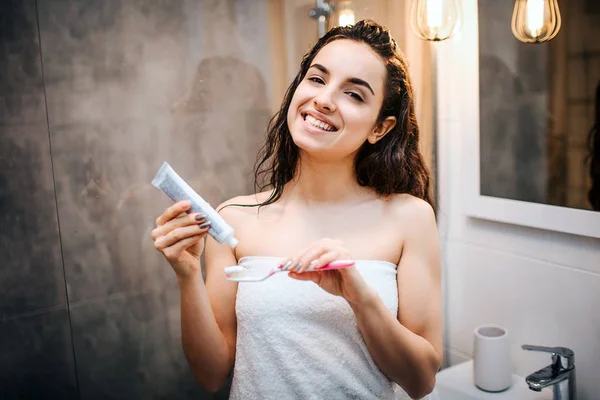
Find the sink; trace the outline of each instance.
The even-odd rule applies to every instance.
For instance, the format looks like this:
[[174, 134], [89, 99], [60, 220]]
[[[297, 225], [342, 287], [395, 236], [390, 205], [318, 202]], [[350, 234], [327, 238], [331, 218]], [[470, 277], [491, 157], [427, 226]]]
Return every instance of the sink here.
[[440, 387], [436, 386], [435, 390], [430, 396], [429, 400], [478, 400], [482, 397], [477, 397], [473, 395], [466, 393], [463, 391], [457, 390], [450, 387]]
[[540, 392], [535, 392], [529, 389], [523, 377], [513, 374], [513, 380], [510, 388], [502, 392], [492, 393], [481, 390], [476, 387], [473, 382], [473, 360], [458, 364], [440, 371], [436, 376], [436, 387], [428, 399], [433, 400], [517, 400], [552, 400], [553, 391], [549, 388], [545, 389]]

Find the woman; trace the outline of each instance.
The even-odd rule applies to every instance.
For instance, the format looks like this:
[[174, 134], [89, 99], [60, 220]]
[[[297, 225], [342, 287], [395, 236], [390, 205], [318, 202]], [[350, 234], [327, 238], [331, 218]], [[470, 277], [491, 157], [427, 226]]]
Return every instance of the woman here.
[[[208, 227], [201, 215], [185, 214], [190, 204], [182, 201], [168, 208], [157, 220], [152, 235], [156, 248], [163, 253], [175, 271], [181, 292], [182, 344], [190, 366], [201, 385], [214, 392], [219, 389], [233, 370], [231, 398], [266, 399], [348, 399], [395, 399], [397, 393], [419, 399], [432, 391], [442, 357], [440, 259], [435, 218], [428, 192], [430, 178], [418, 149], [418, 135], [412, 91], [405, 62], [387, 30], [371, 21], [361, 21], [353, 26], [336, 28], [327, 33], [303, 59], [299, 73], [287, 91], [281, 109], [272, 121], [255, 176], [268, 173], [271, 190], [223, 202], [220, 213], [235, 230], [240, 243], [234, 250], [207, 237], [205, 258], [206, 280], [204, 284], [199, 261]], [[238, 264], [261, 271], [282, 263], [288, 271], [260, 283], [235, 283], [225, 280], [223, 267]], [[345, 270], [306, 272], [309, 265], [315, 268], [337, 259], [356, 259], [356, 265]]]

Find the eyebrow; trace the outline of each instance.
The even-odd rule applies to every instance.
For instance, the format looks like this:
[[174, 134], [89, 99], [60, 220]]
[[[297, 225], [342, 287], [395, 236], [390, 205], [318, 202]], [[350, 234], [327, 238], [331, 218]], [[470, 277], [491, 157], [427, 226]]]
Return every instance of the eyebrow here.
[[[370, 85], [365, 81], [359, 78], [353, 77], [352, 77], [348, 79], [348, 82], [363, 86], [367, 88], [374, 96], [374, 92]], [[323, 65], [315, 63], [309, 68], [316, 68], [325, 74], [329, 75], [329, 72]]]

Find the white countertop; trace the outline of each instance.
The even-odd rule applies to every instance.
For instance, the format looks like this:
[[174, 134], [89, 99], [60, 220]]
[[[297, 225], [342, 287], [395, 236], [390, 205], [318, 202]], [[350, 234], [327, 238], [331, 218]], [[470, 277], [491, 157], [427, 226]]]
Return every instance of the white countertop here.
[[493, 393], [484, 391], [476, 387], [473, 382], [473, 359], [472, 360], [447, 368], [439, 372], [436, 377], [436, 390], [432, 396], [432, 400], [497, 400], [503, 399], [522, 400], [552, 400], [553, 393], [549, 387], [540, 392], [536, 392], [529, 389], [523, 377], [513, 374], [513, 382], [510, 388], [502, 392]]

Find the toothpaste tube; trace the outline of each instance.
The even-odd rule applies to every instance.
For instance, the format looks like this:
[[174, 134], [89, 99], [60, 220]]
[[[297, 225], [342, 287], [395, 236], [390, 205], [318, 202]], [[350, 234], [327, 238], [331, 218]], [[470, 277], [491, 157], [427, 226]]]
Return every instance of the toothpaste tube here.
[[163, 164], [152, 181], [152, 185], [164, 192], [167, 196], [175, 202], [186, 200], [191, 201], [191, 206], [188, 213], [202, 213], [206, 216], [206, 220], [210, 222], [210, 227], [208, 232], [218, 243], [226, 243], [232, 248], [237, 247], [238, 241], [234, 236], [234, 230], [218, 213], [179, 176], [167, 162], [163, 162]]

